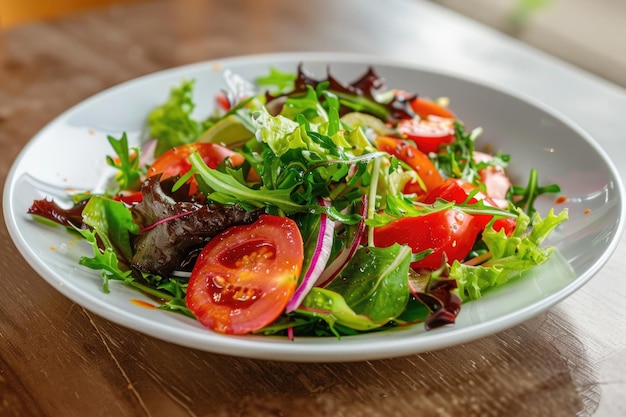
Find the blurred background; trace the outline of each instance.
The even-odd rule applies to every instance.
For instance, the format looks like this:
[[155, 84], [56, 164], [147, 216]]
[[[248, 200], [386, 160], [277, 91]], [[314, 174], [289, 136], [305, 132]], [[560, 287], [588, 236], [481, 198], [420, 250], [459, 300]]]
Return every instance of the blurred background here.
[[482, 22], [535, 47], [620, 85], [626, 86], [626, 0], [431, 0], [437, 3]]
[[38, 20], [51, 19], [74, 13], [78, 13], [85, 10], [96, 7], [103, 7], [126, 2], [141, 1], [143, 0], [0, 0], [0, 27], [6, 29]]
[[[626, 0], [427, 0], [431, 1], [486, 24], [507, 35], [513, 37], [608, 80], [626, 87]], [[94, 7], [112, 7], [121, 2], [155, 1], [153, 0], [0, 0], [0, 30], [7, 30], [44, 19], [53, 19], [63, 15], [81, 12]]]

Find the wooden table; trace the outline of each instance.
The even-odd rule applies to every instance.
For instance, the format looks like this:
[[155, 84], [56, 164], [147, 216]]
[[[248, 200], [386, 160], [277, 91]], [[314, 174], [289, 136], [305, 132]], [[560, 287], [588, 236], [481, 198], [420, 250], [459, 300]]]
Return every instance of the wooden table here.
[[[1, 221], [0, 290], [0, 415], [5, 416], [308, 416], [473, 416], [626, 416], [626, 321], [622, 310], [626, 296], [626, 240], [622, 240], [608, 264], [576, 294], [524, 324], [465, 345], [406, 357], [366, 362], [305, 364], [236, 358], [194, 350], [157, 340], [104, 320], [59, 294], [34, 272], [19, 255]], [[318, 50], [361, 52], [406, 59], [439, 68], [462, 68], [470, 75], [501, 85], [510, 85], [549, 104], [587, 129], [614, 158], [624, 177], [626, 162], [621, 146], [626, 138], [626, 91], [430, 3], [421, 1], [319, 0], [315, 2], [236, 0], [232, 1], [174, 0], [142, 3], [97, 10], [51, 22], [29, 24], [0, 34], [0, 170], [3, 184], [12, 161], [31, 136], [62, 111], [101, 90], [143, 74], [191, 62], [243, 54], [283, 51]]]

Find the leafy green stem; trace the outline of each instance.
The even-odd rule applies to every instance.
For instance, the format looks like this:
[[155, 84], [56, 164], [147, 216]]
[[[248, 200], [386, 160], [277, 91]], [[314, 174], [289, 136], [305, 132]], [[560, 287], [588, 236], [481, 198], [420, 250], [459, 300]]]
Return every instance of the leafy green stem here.
[[[538, 175], [538, 171], [536, 168], [532, 168], [529, 177], [528, 182], [526, 187], [516, 186], [511, 187], [509, 192], [511, 196], [510, 200], [515, 201], [515, 206], [524, 209], [527, 214], [531, 215], [537, 211], [534, 207], [535, 200], [541, 195], [547, 193], [556, 193], [560, 191], [560, 187], [554, 183], [543, 187], [539, 186]], [[514, 199], [521, 196], [521, 198], [517, 200]]]

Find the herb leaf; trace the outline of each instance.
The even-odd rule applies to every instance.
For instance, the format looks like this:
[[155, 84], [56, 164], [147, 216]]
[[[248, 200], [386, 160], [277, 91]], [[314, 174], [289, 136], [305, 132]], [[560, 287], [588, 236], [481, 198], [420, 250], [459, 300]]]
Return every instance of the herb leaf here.
[[139, 152], [137, 148], [133, 148], [129, 151], [128, 140], [125, 131], [119, 140], [109, 135], [107, 138], [116, 153], [118, 160], [110, 156], [105, 157], [107, 164], [115, 168], [119, 171], [115, 178], [119, 185], [119, 191], [124, 190], [134, 190], [138, 188], [140, 182], [141, 174], [139, 163]]

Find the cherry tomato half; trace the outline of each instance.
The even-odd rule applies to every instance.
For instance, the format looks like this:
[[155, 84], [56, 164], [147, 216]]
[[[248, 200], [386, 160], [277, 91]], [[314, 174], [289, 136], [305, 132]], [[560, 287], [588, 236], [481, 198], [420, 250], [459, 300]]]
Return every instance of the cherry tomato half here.
[[249, 225], [231, 227], [209, 241], [199, 256], [193, 269], [188, 285], [186, 299], [188, 307], [203, 325], [217, 332], [232, 334], [243, 334], [255, 331], [273, 322], [284, 310], [288, 301], [293, 295], [302, 269], [303, 259], [303, 241], [296, 223], [292, 220], [284, 217], [269, 215], [261, 215], [257, 221]]
[[421, 119], [417, 118], [411, 119], [403, 119], [398, 122], [396, 129], [408, 139], [412, 140], [421, 151], [427, 154], [431, 152], [437, 152], [440, 146], [449, 144], [455, 141], [453, 119], [443, 118], [432, 116], [426, 119]]
[[406, 244], [411, 248], [414, 254], [432, 248], [435, 251], [423, 259], [412, 263], [413, 268], [437, 269], [441, 266], [443, 255], [447, 255], [448, 264], [455, 260], [462, 260], [469, 254], [481, 230], [473, 216], [454, 209], [435, 212], [421, 216], [400, 218], [386, 225], [374, 229], [374, 244], [378, 247], [387, 247], [395, 243]]
[[419, 176], [424, 183], [425, 191], [418, 182], [411, 182], [406, 184], [404, 188], [404, 193], [414, 193], [418, 195], [422, 195], [438, 186], [443, 182], [443, 178], [429, 157], [414, 146], [406, 141], [390, 137], [381, 136], [375, 139], [375, 144], [378, 150], [392, 154], [411, 167]]
[[[426, 204], [432, 204], [438, 199], [442, 199], [449, 202], [474, 204], [481, 200], [487, 205], [494, 207], [499, 206], [486, 194], [475, 185], [464, 180], [449, 178], [443, 181], [441, 185], [431, 190], [431, 191], [419, 200]], [[503, 217], [496, 219], [493, 226], [496, 231], [503, 229], [508, 236], [514, 230], [516, 223], [515, 219]], [[477, 223], [481, 230], [493, 219], [493, 215], [485, 214], [474, 214]], [[471, 199], [467, 200], [470, 194], [473, 194]]]

